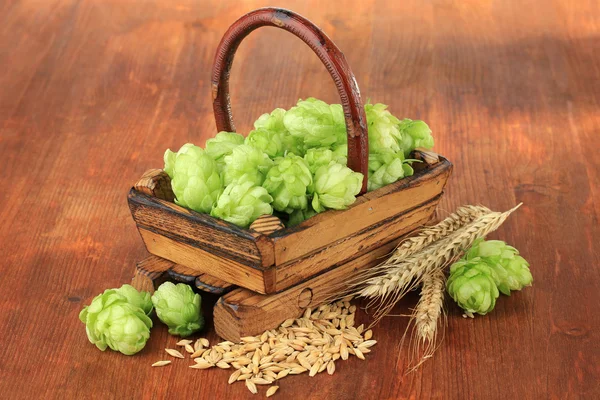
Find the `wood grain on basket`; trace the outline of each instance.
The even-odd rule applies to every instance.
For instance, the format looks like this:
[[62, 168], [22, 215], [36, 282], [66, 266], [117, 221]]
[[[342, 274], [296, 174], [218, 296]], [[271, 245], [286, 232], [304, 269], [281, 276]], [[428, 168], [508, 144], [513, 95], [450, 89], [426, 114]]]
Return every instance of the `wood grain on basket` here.
[[[452, 165], [442, 157], [438, 162], [434, 156], [423, 156], [425, 168], [409, 177], [358, 197], [355, 203], [346, 210], [320, 213], [295, 227], [282, 229], [267, 234], [251, 229], [243, 229], [224, 221], [180, 207], [173, 203], [137, 190], [141, 185], [139, 181], [129, 194], [129, 206], [141, 236], [149, 252], [160, 257], [202, 273], [208, 273], [232, 284], [265, 294], [281, 291], [355, 257], [360, 253], [369, 251], [408, 232], [409, 227], [418, 222], [427, 220], [433, 212], [452, 169]], [[152, 185], [154, 181], [143, 178], [145, 185]], [[161, 174], [154, 173], [155, 179], [160, 180]], [[428, 159], [435, 163], [428, 165]]]

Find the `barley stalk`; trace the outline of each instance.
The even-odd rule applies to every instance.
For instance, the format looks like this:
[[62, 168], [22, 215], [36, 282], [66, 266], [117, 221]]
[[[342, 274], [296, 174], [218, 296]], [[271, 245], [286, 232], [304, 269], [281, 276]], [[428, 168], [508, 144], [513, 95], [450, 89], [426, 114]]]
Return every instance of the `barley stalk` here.
[[345, 282], [331, 289], [331, 295], [327, 296], [327, 301], [333, 301], [347, 295], [354, 295], [358, 294], [357, 288], [364, 288], [367, 281], [371, 278], [383, 275], [390, 267], [390, 265], [399, 265], [398, 270], [405, 269], [407, 274], [410, 273], [411, 264], [404, 264], [401, 268], [399, 264], [402, 260], [419, 252], [434, 243], [445, 238], [480, 217], [493, 212], [486, 207], [482, 206], [465, 205], [460, 207], [454, 212], [436, 225], [423, 227], [418, 230], [419, 235], [410, 237], [401, 242], [391, 255], [390, 258], [378, 266], [359, 273]]
[[387, 261], [386, 264], [398, 262], [407, 257], [421, 250], [434, 242], [446, 237], [451, 233], [459, 229], [479, 217], [492, 212], [487, 207], [467, 205], [458, 208], [456, 211], [437, 224], [432, 226], [425, 226], [418, 231], [420, 235], [410, 237], [400, 243], [392, 255]]
[[420, 299], [415, 309], [414, 318], [415, 316], [415, 327], [419, 340], [425, 342], [434, 342], [437, 330], [438, 319], [442, 313], [444, 293], [445, 276], [442, 270], [437, 270], [424, 276], [420, 295]]
[[[401, 342], [403, 342], [409, 329], [412, 327], [412, 334], [410, 346], [412, 355], [410, 360], [419, 359], [415, 364], [411, 362], [412, 366], [409, 371], [417, 368], [425, 361], [431, 357], [437, 348], [440, 319], [443, 315], [445, 323], [445, 315], [443, 311], [443, 307], [445, 284], [445, 276], [443, 270], [438, 270], [424, 275], [420, 294], [420, 298], [411, 316], [411, 320], [402, 338]], [[443, 326], [441, 331], [443, 335]]]
[[389, 312], [398, 301], [404, 296], [406, 292], [421, 284], [425, 274], [440, 270], [460, 256], [470, 247], [475, 240], [485, 236], [499, 227], [511, 213], [515, 211], [519, 206], [503, 213], [497, 212], [490, 212], [479, 216], [445, 237], [431, 243], [420, 251], [414, 253], [395, 262], [387, 261], [376, 269], [364, 272], [353, 280], [359, 284], [354, 284], [355, 294], [372, 299], [368, 306], [375, 306], [374, 324]]

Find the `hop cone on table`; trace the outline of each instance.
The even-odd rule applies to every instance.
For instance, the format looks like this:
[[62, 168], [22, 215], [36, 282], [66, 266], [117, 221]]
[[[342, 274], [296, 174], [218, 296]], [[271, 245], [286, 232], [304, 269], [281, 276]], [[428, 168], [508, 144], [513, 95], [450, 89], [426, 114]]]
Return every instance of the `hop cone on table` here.
[[256, 185], [250, 177], [243, 175], [240, 179], [233, 183], [229, 184], [219, 198], [211, 213], [212, 216], [225, 220], [241, 227], [247, 227], [255, 220], [262, 215], [270, 215], [274, 211], [270, 203], [274, 200], [264, 187]]
[[144, 291], [140, 292], [130, 285], [126, 284], [117, 289], [116, 288], [116, 292], [126, 297], [128, 303], [134, 306], [138, 307], [143, 310], [145, 314], [149, 316], [152, 312], [153, 306], [150, 293]]
[[408, 164], [408, 160], [405, 160], [403, 151], [401, 150], [395, 152], [391, 150], [385, 151], [382, 150], [378, 153], [369, 153], [369, 170], [368, 191], [375, 190], [384, 186], [395, 182], [404, 177], [413, 175], [415, 170]]
[[266, 174], [273, 164], [273, 162], [266, 153], [254, 147], [244, 144], [233, 149], [232, 153], [224, 158], [225, 162], [224, 179], [225, 185], [229, 185], [244, 176], [246, 180], [252, 181], [255, 185], [260, 186], [263, 182]]
[[312, 175], [305, 161], [302, 157], [292, 154], [288, 154], [287, 156], [276, 159], [275, 164], [269, 171], [263, 184], [263, 186], [273, 198], [272, 206], [276, 210], [285, 212], [289, 214], [294, 210], [306, 209], [308, 204], [307, 195], [307, 188], [312, 182]]
[[446, 284], [447, 291], [460, 307], [470, 315], [477, 313], [483, 316], [494, 309], [499, 292], [496, 283], [497, 277], [493, 269], [484, 261], [480, 258], [475, 258], [468, 260], [461, 260], [453, 264], [450, 269], [450, 275]]
[[466, 255], [467, 259], [479, 258], [488, 264], [495, 272], [498, 278], [497, 284], [498, 288], [503, 294], [509, 295], [512, 290], [521, 290], [523, 287], [532, 285], [533, 278], [529, 268], [529, 264], [524, 258], [520, 256], [518, 250], [502, 241], [498, 240], [492, 240], [486, 241], [482, 239], [478, 239], [472, 246]]
[[434, 140], [431, 134], [432, 132], [428, 125], [424, 122], [420, 120], [403, 119], [398, 126], [402, 136], [401, 146], [406, 158], [416, 147], [422, 147], [430, 150], [434, 145]]
[[313, 193], [312, 207], [316, 212], [321, 212], [327, 209], [334, 209], [341, 210], [354, 203], [362, 185], [363, 175], [352, 171], [350, 168], [332, 161], [329, 165], [324, 165], [318, 168], [314, 175], [313, 184], [309, 191]]
[[218, 171], [216, 162], [202, 149], [196, 146], [192, 146], [187, 149], [185, 153], [177, 155], [173, 169], [172, 188], [175, 195], [175, 203], [199, 212], [208, 213], [212, 208], [223, 188], [222, 182]]
[[206, 142], [205, 149], [206, 153], [216, 161], [218, 166], [223, 167], [224, 165], [224, 157], [232, 153], [233, 149], [244, 143], [244, 137], [238, 133], [232, 132], [223, 132], [218, 133], [215, 137], [207, 140]]
[[344, 116], [342, 106], [338, 104], [334, 104], [330, 105], [320, 100], [313, 98], [298, 101], [297, 105], [285, 113], [283, 120], [286, 129], [294, 136], [302, 139], [306, 148], [330, 147], [344, 143], [346, 140], [346, 130]]
[[156, 310], [158, 318], [169, 327], [169, 333], [173, 335], [178, 335], [182, 337], [186, 337], [197, 331], [201, 330], [204, 326], [204, 320], [201, 308], [201, 298], [199, 294], [195, 294], [192, 289], [188, 285], [181, 283], [176, 285], [171, 282], [162, 283], [152, 296], [152, 301]]
[[333, 151], [328, 148], [314, 148], [308, 149], [304, 157], [310, 171], [313, 175], [319, 167], [325, 165], [329, 165], [333, 161], [339, 164], [346, 165], [347, 163], [347, 158], [343, 150], [348, 148], [344, 145], [337, 147], [335, 151]]
[[150, 329], [152, 325], [152, 321], [141, 308], [129, 303], [127, 297], [121, 294], [115, 289], [109, 289], [95, 297], [89, 306], [84, 307], [79, 316], [80, 320], [86, 325], [86, 331], [89, 341], [97, 346], [97, 348], [103, 351], [109, 346], [113, 351], [118, 351], [126, 355], [132, 355], [143, 349], [150, 335]]
[[387, 105], [379, 103], [380, 104], [365, 104], [365, 110], [368, 126], [369, 148], [369, 153], [390, 152], [388, 151], [396, 152], [401, 149], [402, 134], [399, 129], [400, 120], [393, 116], [387, 109]]

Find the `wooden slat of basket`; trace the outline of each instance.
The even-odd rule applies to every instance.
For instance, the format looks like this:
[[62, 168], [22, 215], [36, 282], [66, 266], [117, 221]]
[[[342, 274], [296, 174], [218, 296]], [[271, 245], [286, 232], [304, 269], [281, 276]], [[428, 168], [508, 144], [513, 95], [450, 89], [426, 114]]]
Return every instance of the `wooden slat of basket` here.
[[[243, 229], [203, 214], [193, 212], [168, 201], [160, 199], [132, 189], [129, 194], [129, 203], [132, 214], [138, 226], [154, 232], [169, 232], [176, 227], [175, 234], [185, 241], [194, 242], [204, 250], [213, 254], [225, 257], [237, 263], [253, 267], [259, 267], [273, 264], [272, 253], [268, 247], [272, 248], [272, 244], [262, 243], [269, 240], [265, 236]], [[261, 248], [266, 247], [265, 251], [261, 252]]]
[[269, 275], [273, 273], [272, 269], [264, 270], [237, 263], [226, 258], [206, 251], [189, 243], [181, 242], [180, 239], [164, 232], [151, 230], [138, 226], [140, 234], [149, 252], [195, 270], [197, 274], [212, 272], [221, 279], [237, 286], [242, 286], [261, 293], [274, 290], [266, 285], [270, 282]]
[[344, 262], [355, 257], [359, 253], [372, 250], [408, 233], [427, 222], [433, 214], [442, 194], [440, 194], [422, 205], [384, 220], [361, 231], [355, 233], [317, 251], [291, 261], [276, 268], [275, 287], [275, 292], [285, 289], [303, 280], [313, 276], [335, 264]]
[[203, 291], [208, 292], [219, 295], [227, 293], [236, 288], [236, 286], [224, 281], [206, 274], [201, 274], [196, 277], [194, 284], [196, 288]]

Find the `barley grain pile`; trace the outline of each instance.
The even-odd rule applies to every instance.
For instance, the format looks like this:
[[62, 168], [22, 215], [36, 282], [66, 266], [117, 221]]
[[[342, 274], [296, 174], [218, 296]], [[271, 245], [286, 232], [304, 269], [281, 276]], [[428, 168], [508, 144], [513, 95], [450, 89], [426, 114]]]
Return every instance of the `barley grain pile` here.
[[[225, 341], [211, 347], [206, 339], [202, 338], [194, 342], [190, 340], [180, 340], [177, 345], [183, 347], [194, 361], [190, 368], [199, 369], [208, 369], [214, 367], [233, 370], [228, 383], [243, 382], [250, 392], [257, 394], [259, 385], [269, 385], [267, 397], [274, 395], [278, 388], [278, 381], [286, 376], [307, 373], [312, 377], [325, 371], [331, 375], [335, 372], [336, 360], [346, 360], [352, 355], [364, 361], [365, 356], [376, 343], [372, 338], [372, 330], [364, 330], [364, 325], [354, 326], [356, 306], [350, 304], [351, 296], [331, 304], [320, 306], [312, 310], [308, 308], [301, 318], [286, 320], [279, 328], [266, 331], [261, 335], [242, 338], [241, 343]], [[168, 354], [176, 358], [184, 358], [182, 353], [173, 349], [165, 349]], [[167, 366], [171, 361], [157, 361], [153, 366]]]

